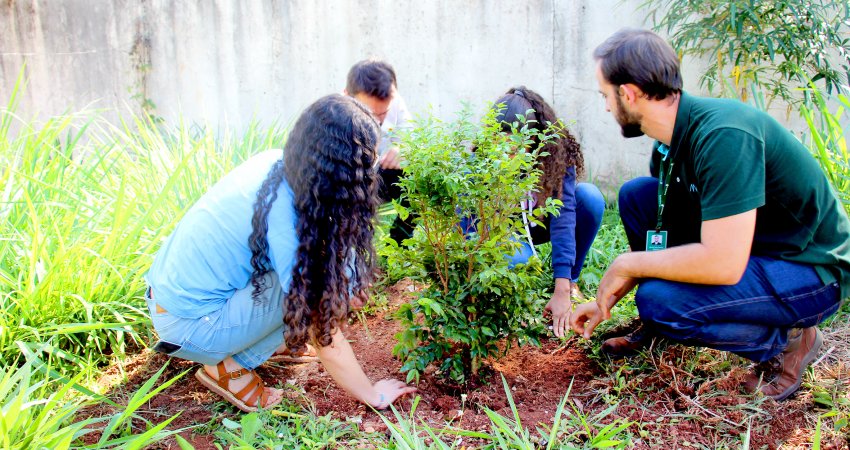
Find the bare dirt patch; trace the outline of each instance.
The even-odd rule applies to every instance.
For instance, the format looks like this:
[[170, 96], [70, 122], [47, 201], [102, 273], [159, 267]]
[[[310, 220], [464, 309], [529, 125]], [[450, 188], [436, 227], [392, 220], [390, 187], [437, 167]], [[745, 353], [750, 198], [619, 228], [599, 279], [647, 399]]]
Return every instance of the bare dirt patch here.
[[[551, 425], [557, 407], [572, 383], [566, 416], [581, 414], [589, 418], [616, 404], [614, 411], [598, 421], [602, 424], [618, 420], [635, 421], [629, 428], [636, 448], [655, 448], [660, 445], [677, 444], [673, 447], [714, 448], [718, 442], [729, 442], [730, 436], [743, 436], [749, 427], [751, 448], [807, 447], [810, 443], [816, 414], [826, 412], [816, 408], [811, 395], [805, 390], [784, 403], [756, 399], [737, 390], [745, 369], [740, 361], [733, 361], [730, 369], [717, 375], [699, 373], [700, 368], [684, 370], [679, 363], [699, 356], [689, 352], [708, 351], [672, 345], [650, 354], [651, 362], [633, 358], [625, 362], [599, 363], [588, 356], [588, 350], [574, 338], [564, 341], [546, 340], [541, 347], [510, 347], [504, 357], [490, 361], [480, 383], [464, 393], [426, 372], [417, 386], [420, 399], [414, 418], [436, 428], [452, 426], [470, 430], [489, 431], [491, 423], [484, 412], [485, 407], [512, 418], [502, 378], [506, 380], [525, 428]], [[266, 364], [257, 371], [269, 385], [287, 386], [290, 399], [321, 415], [330, 414], [341, 420], [359, 418], [361, 429], [386, 431], [379, 416], [340, 390], [319, 364]], [[361, 320], [353, 320], [345, 332], [370, 379], [403, 378], [399, 371], [401, 364], [391, 354], [399, 327], [390, 315], [397, 305], [411, 298], [410, 282], [404, 281], [387, 289], [388, 309]], [[221, 416], [239, 417], [238, 410], [221, 406], [220, 399], [197, 382], [191, 373], [155, 397], [140, 414], [155, 423], [181, 413], [169, 428], [174, 429], [220, 420]], [[122, 403], [164, 364], [169, 363], [161, 381], [197, 366], [143, 350], [122, 366], [127, 381], [114, 383], [125, 377], [117, 366], [106, 369], [101, 383], [111, 386], [109, 397]], [[198, 448], [211, 448], [214, 440], [206, 427], [180, 433]], [[847, 437], [832, 437], [821, 448], [848, 449]], [[106, 404], [88, 410], [86, 416], [100, 416], [113, 412]], [[408, 418], [413, 398], [405, 398], [395, 405]], [[835, 377], [847, 385], [846, 370]], [[177, 447], [172, 441], [160, 444], [162, 448]], [[464, 445], [476, 445], [475, 441], [464, 437]]]

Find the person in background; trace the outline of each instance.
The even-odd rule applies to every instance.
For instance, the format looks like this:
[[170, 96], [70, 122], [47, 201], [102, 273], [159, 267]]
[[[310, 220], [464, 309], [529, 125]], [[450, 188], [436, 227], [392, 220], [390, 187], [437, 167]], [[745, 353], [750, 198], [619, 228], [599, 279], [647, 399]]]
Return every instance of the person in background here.
[[[398, 201], [401, 197], [401, 189], [396, 184], [403, 173], [400, 165], [403, 160], [396, 145], [398, 141], [397, 132], [407, 127], [411, 117], [404, 100], [398, 92], [396, 75], [392, 66], [384, 61], [369, 59], [354, 64], [349, 71], [344, 93], [367, 105], [381, 126], [382, 135], [379, 151], [378, 163], [379, 167], [378, 173], [381, 179], [378, 194], [383, 204], [394, 200]], [[400, 243], [412, 235], [413, 227], [412, 216], [405, 220], [397, 218], [390, 228], [390, 237]]]
[[352, 303], [363, 302], [350, 294], [362, 292], [371, 279], [374, 252], [372, 240], [378, 178], [374, 167], [380, 127], [365, 106], [347, 96], [333, 95], [321, 98], [305, 110], [294, 125], [283, 150], [269, 150], [251, 157], [210, 188], [187, 212], [157, 254], [145, 280], [149, 286], [146, 297], [153, 325], [160, 338], [153, 349], [203, 364], [194, 375], [203, 384], [243, 411], [270, 408], [282, 401], [282, 390], [268, 387], [253, 370], [276, 353], [302, 351], [308, 342], [316, 346], [319, 359], [337, 384], [359, 400], [376, 408], [385, 408], [398, 397], [416, 390], [400, 381], [388, 379], [370, 383], [340, 329]]
[[806, 367], [814, 361], [824, 340], [816, 325], [837, 311], [841, 299], [850, 295], [850, 221], [817, 162], [802, 143], [770, 115], [736, 100], [694, 97], [683, 91], [678, 55], [661, 37], [649, 31], [628, 29], [617, 32], [595, 50], [597, 81], [606, 106], [619, 124], [624, 138], [646, 135], [655, 139], [648, 176], [625, 182], [619, 193], [619, 210], [632, 252], [617, 256], [600, 281], [596, 302], [579, 305], [571, 316], [571, 328], [587, 338], [618, 301], [639, 284], [634, 298], [644, 327], [640, 331], [604, 342], [603, 351], [621, 354], [643, 347], [654, 334], [688, 345], [703, 346], [734, 353], [758, 363], [744, 381], [744, 388], [782, 401], [799, 389]]
[[[571, 297], [583, 298], [577, 284], [586, 256], [600, 227], [605, 206], [605, 200], [598, 188], [592, 184], [576, 182], [584, 170], [584, 158], [579, 144], [566, 127], [561, 127], [557, 137], [546, 144], [543, 151], [548, 154], [540, 157], [538, 163], [542, 173], [538, 189], [523, 201], [523, 209], [530, 210], [537, 204], [544, 204], [549, 197], [562, 200], [560, 215], [543, 217], [544, 228], [537, 225], [525, 218], [528, 236], [521, 243], [521, 247], [511, 259], [512, 264], [524, 263], [535, 253], [534, 246], [552, 241], [552, 261], [555, 284], [554, 293], [544, 309], [552, 315], [552, 327], [556, 336], [562, 337], [569, 328], [569, 316], [572, 309]], [[510, 89], [494, 103], [503, 106], [496, 118], [503, 123], [503, 130], [507, 133], [511, 132], [511, 123], [516, 122], [519, 116], [524, 116], [530, 128], [541, 132], [560, 122], [554, 110], [538, 93], [523, 86]]]

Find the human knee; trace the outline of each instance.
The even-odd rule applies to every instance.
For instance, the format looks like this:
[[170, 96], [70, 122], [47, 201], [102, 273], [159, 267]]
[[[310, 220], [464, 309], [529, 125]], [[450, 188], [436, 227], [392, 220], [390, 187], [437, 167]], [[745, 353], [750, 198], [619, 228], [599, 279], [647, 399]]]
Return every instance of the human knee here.
[[635, 295], [635, 301], [642, 321], [649, 324], [668, 325], [674, 323], [679, 323], [683, 315], [675, 307], [678, 303], [673, 290], [668, 282], [661, 280], [645, 280], [639, 287]]
[[640, 177], [631, 180], [623, 184], [619, 190], [618, 195], [618, 205], [620, 209], [639, 207], [648, 190], [651, 193], [656, 188], [657, 180], [651, 177]]
[[589, 212], [589, 215], [597, 224], [601, 222], [605, 207], [605, 198], [599, 189], [595, 185], [588, 183], [579, 183], [576, 187], [576, 196], [578, 204]]

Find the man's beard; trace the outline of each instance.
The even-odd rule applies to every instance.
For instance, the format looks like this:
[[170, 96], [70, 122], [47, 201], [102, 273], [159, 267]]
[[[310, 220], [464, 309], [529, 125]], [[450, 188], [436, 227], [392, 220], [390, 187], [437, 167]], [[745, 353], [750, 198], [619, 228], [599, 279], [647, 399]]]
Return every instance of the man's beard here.
[[621, 124], [621, 132], [624, 138], [628, 138], [639, 137], [644, 135], [644, 133], [641, 129], [640, 123], [628, 123], [626, 124]]
[[623, 103], [619, 96], [617, 98], [617, 108], [616, 121], [620, 124], [623, 137], [628, 138], [639, 137], [644, 135], [644, 133], [641, 129], [640, 116], [635, 114], [628, 114], [625, 110]]

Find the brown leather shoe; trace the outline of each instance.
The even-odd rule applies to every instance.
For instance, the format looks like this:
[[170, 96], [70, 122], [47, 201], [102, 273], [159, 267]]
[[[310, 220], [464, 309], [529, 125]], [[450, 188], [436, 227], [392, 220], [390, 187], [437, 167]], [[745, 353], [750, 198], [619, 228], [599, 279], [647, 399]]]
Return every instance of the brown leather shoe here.
[[604, 341], [601, 347], [602, 351], [612, 356], [626, 356], [634, 354], [639, 350], [647, 346], [652, 342], [654, 335], [647, 330], [641, 323], [637, 328], [627, 335], [618, 337], [610, 338]]
[[[754, 393], [758, 391], [773, 380], [781, 370], [782, 358], [780, 353], [765, 361], [753, 365], [750, 372], [743, 378], [743, 385], [746, 391], [750, 393]], [[803, 328], [793, 328], [788, 330], [788, 335], [786, 349], [791, 348], [797, 348], [801, 340]]]
[[743, 386], [745, 391], [749, 393], [753, 393], [757, 392], [764, 386], [775, 378], [775, 374], [780, 371], [781, 363], [780, 356], [776, 355], [768, 360], [755, 364], [751, 368], [750, 372], [745, 375], [742, 381]]
[[745, 388], [751, 392], [761, 391], [765, 395], [779, 401], [786, 399], [800, 388], [805, 370], [815, 359], [823, 343], [822, 333], [815, 326], [804, 329], [793, 329], [789, 331], [788, 343], [784, 351], [770, 360], [757, 366], [754, 372], [748, 375], [744, 381]]

